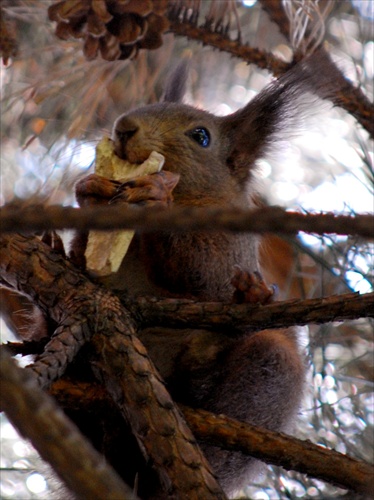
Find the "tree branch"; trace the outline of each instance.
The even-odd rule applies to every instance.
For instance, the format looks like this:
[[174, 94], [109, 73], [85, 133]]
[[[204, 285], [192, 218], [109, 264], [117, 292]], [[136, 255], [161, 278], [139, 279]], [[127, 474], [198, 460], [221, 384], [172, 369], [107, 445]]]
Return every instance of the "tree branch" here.
[[[372, 138], [374, 138], [374, 105], [365, 95], [360, 88], [355, 87], [350, 81], [346, 79], [340, 70], [335, 64], [336, 72], [335, 70], [337, 87], [337, 92], [330, 98], [333, 104], [340, 107], [355, 117], [362, 127], [368, 131]], [[289, 20], [282, 6], [281, 2], [275, 2], [272, 0], [260, 0], [261, 6], [267, 13], [271, 21], [277, 25], [281, 33], [289, 40], [290, 36], [290, 25]]]
[[24, 437], [30, 439], [42, 458], [50, 463], [55, 471], [73, 492], [77, 494], [79, 498], [97, 500], [107, 499], [114, 500], [122, 499], [135, 500], [135, 496], [129, 487], [125, 485], [114, 470], [104, 461], [102, 457], [80, 433], [73, 423], [69, 421], [62, 411], [51, 398], [39, 388], [34, 378], [26, 370], [19, 368], [3, 346], [0, 350], [0, 380], [1, 384], [0, 401], [1, 410], [5, 411], [10, 421]]
[[158, 299], [154, 297], [140, 297], [131, 301], [124, 300], [143, 326], [165, 326], [181, 328], [218, 328], [223, 329], [227, 327], [258, 331], [273, 328], [283, 328], [297, 325], [301, 326], [312, 323], [319, 324], [335, 321], [341, 321], [366, 317], [374, 317], [374, 292], [361, 295], [358, 292], [322, 298], [301, 300], [297, 299], [278, 302], [262, 306], [250, 304], [237, 304], [217, 302], [198, 302], [186, 299]]
[[288, 470], [296, 470], [340, 487], [365, 494], [372, 494], [374, 486], [374, 467], [370, 464], [339, 453], [334, 450], [324, 448], [307, 441], [302, 441], [289, 436], [239, 422], [225, 416], [212, 414], [204, 410], [194, 410], [183, 406], [182, 409], [189, 425], [197, 437], [202, 438], [209, 444], [221, 446], [225, 443], [225, 449], [234, 450], [240, 450], [241, 452], [260, 459], [265, 462], [280, 466]]
[[215, 480], [208, 463], [198, 447], [179, 410], [175, 407], [147, 353], [135, 334], [135, 324], [130, 314], [111, 293], [93, 284], [67, 261], [37, 239], [17, 235], [0, 238], [0, 271], [3, 278], [16, 289], [30, 296], [35, 303], [47, 311], [55, 321], [78, 329], [78, 339], [82, 333], [88, 338], [88, 331], [93, 337], [91, 341], [96, 353], [95, 366], [109, 393], [118, 406], [123, 416], [130, 424], [145, 458], [153, 463], [167, 498], [172, 497], [176, 491], [189, 493], [193, 491], [201, 498], [224, 499], [225, 495]]
[[281, 2], [275, 2], [272, 0], [259, 0], [261, 7], [268, 15], [271, 21], [277, 25], [280, 31], [288, 41], [290, 36], [290, 25], [289, 20], [285, 12]]
[[[190, 408], [184, 406], [180, 406], [188, 423], [196, 437], [209, 444], [229, 450], [239, 451], [270, 464], [281, 466], [286, 469], [301, 472], [343, 488], [353, 490], [362, 493], [371, 493], [374, 485], [374, 469], [372, 465], [323, 447], [286, 435], [234, 420], [223, 415], [215, 415], [204, 410]], [[71, 409], [84, 407], [88, 412], [94, 406], [104, 412], [109, 412], [111, 403], [107, 398], [106, 392], [101, 385], [72, 381], [64, 379], [57, 382], [51, 387], [50, 392], [59, 402], [63, 407]]]
[[13, 232], [30, 232], [53, 229], [76, 229], [80, 230], [95, 229], [104, 230], [125, 228], [130, 229], [140, 229], [144, 231], [170, 230], [175, 231], [198, 230], [212, 230], [247, 231], [259, 233], [271, 232], [281, 234], [296, 234], [300, 231], [322, 234], [330, 233], [355, 235], [372, 238], [374, 234], [374, 216], [369, 214], [343, 215], [336, 215], [332, 213], [312, 214], [289, 212], [277, 206], [250, 210], [241, 210], [236, 208], [202, 207], [187, 207], [175, 206], [169, 209], [159, 209], [143, 207], [128, 207], [104, 206], [77, 208], [57, 206], [37, 206], [26, 208], [17, 208], [10, 204], [0, 208], [0, 228], [2, 233]]
[[[66, 325], [79, 325], [83, 317], [86, 322], [85, 332], [95, 332], [92, 342], [100, 361], [95, 363], [108, 390], [123, 415], [132, 425], [148, 456], [156, 456], [161, 450], [165, 451], [162, 440], [166, 437], [168, 447], [172, 438], [169, 431], [177, 419], [179, 429], [181, 418], [178, 413], [172, 410], [172, 404], [153, 367], [149, 362], [143, 347], [133, 334], [134, 324], [130, 314], [120, 306], [118, 298], [92, 284], [67, 261], [37, 239], [18, 236], [3, 236], [0, 240], [0, 271], [6, 282], [28, 295], [53, 316], [55, 320]], [[244, 323], [254, 328], [265, 327], [284, 326], [284, 322], [276, 317], [284, 313], [290, 323], [295, 324], [295, 318], [302, 322], [302, 314], [308, 315], [308, 321], [319, 321], [319, 314], [327, 315], [324, 320], [334, 320], [364, 315], [373, 316], [373, 294], [360, 295], [348, 294], [341, 297], [303, 301], [289, 301], [259, 307], [211, 303], [199, 304], [192, 301], [168, 299], [158, 302], [153, 299], [139, 298], [138, 313], [146, 317], [146, 321], [153, 321], [151, 309], [158, 309], [156, 316], [160, 316], [165, 321], [171, 321], [170, 315], [178, 317], [179, 326], [186, 325], [181, 315], [188, 315], [188, 326], [195, 325], [211, 327], [219, 321], [237, 325]], [[173, 482], [186, 491], [186, 475], [190, 458], [184, 460], [183, 455], [190, 457], [196, 446], [188, 430], [183, 429], [183, 443], [189, 448], [187, 455], [182, 451], [182, 477], [174, 480], [173, 472], [167, 470], [168, 477], [173, 477]], [[362, 484], [367, 484], [365, 464], [363, 469], [354, 467], [352, 483], [343, 487], [367, 488], [359, 485], [359, 474], [364, 470]], [[152, 420], [146, 440], [139, 436], [139, 424], [144, 431], [144, 423]], [[220, 498], [209, 479], [208, 490], [214, 498]], [[332, 482], [342, 485], [342, 478], [337, 480], [334, 475]], [[301, 460], [301, 470], [305, 471], [306, 464]], [[316, 475], [327, 474], [317, 468]], [[154, 423], [162, 420], [162, 424], [155, 428]], [[134, 310], [136, 302], [132, 302], [130, 310]], [[84, 338], [89, 338], [90, 334], [86, 333]], [[294, 459], [290, 459], [290, 464], [294, 464]], [[152, 406], [156, 413], [152, 415]]]
[[[228, 327], [233, 334], [236, 329], [246, 332], [305, 325], [313, 323], [319, 324], [364, 318], [374, 317], [374, 292], [364, 294], [352, 293], [313, 299], [296, 299], [281, 301], [266, 305], [239, 304], [216, 302], [199, 302], [189, 299], [159, 298], [152, 296], [141, 296], [134, 298], [124, 297], [122, 301], [137, 319], [139, 329], [151, 326], [163, 326], [173, 328], [214, 329], [224, 330]], [[9, 343], [9, 349], [16, 354], [35, 354], [44, 348], [44, 356], [39, 356], [36, 365], [43, 363], [43, 358], [50, 358], [49, 354], [54, 354], [60, 351], [53, 338], [47, 345], [43, 342]], [[52, 376], [45, 376], [49, 381], [56, 380], [63, 372], [59, 366], [59, 372]], [[40, 374], [43, 368], [33, 369]], [[62, 364], [60, 355], [58, 361]], [[66, 360], [64, 366], [70, 361]]]
[[256, 64], [259, 68], [268, 70], [277, 77], [283, 74], [293, 65], [275, 56], [271, 53], [264, 50], [244, 45], [238, 40], [232, 40], [226, 36], [220, 33], [214, 32], [205, 27], [199, 27], [187, 22], [182, 22], [175, 20], [171, 20], [170, 30], [178, 36], [184, 36], [191, 40], [195, 40], [224, 52], [226, 52], [241, 59], [249, 64], [251, 63]]
[[[286, 63], [269, 52], [243, 44], [238, 40], [232, 40], [225, 35], [215, 32], [204, 26], [198, 27], [195, 23], [184, 22], [171, 18], [170, 30], [179, 36], [183, 36], [228, 53], [239, 58], [248, 63], [256, 64], [259, 68], [268, 70], [278, 78], [294, 65], [294, 61]], [[334, 64], [336, 77], [336, 93], [330, 97], [333, 104], [340, 107], [352, 115], [374, 139], [374, 104], [370, 102], [361, 89], [356, 87], [348, 80], [344, 76], [338, 67]], [[277, 24], [282, 34], [289, 40], [289, 21], [280, 3], [273, 0], [261, 0], [262, 7], [267, 13], [272, 21]], [[300, 58], [300, 54], [295, 54], [296, 59]]]

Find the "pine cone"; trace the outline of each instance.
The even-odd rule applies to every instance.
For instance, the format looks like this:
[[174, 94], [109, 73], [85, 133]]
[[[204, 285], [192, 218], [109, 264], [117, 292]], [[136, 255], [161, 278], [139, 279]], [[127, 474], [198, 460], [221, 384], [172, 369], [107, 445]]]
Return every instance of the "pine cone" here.
[[169, 28], [169, 22], [166, 16], [166, 12], [169, 0], [62, 0], [55, 3], [48, 8], [48, 15], [50, 20], [57, 22], [55, 33], [61, 39], [66, 40], [72, 37], [84, 39], [83, 52], [88, 60], [95, 59], [100, 52], [102, 58], [110, 61], [121, 59], [134, 58], [140, 49], [156, 49], [162, 45], [162, 34]]

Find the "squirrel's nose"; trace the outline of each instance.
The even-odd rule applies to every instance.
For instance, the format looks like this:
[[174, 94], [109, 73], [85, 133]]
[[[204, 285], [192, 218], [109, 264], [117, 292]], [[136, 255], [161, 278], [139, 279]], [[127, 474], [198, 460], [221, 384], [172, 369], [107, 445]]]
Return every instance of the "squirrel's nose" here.
[[139, 127], [130, 119], [126, 117], [123, 117], [119, 119], [114, 128], [113, 134], [114, 148], [115, 153], [122, 159], [126, 159], [126, 147], [128, 142], [136, 133]]

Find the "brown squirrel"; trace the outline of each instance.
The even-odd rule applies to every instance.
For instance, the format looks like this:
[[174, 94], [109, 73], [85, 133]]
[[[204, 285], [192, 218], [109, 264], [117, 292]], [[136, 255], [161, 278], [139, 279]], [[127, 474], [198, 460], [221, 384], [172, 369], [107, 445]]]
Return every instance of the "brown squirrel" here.
[[[172, 203], [185, 206], [254, 207], [256, 195], [253, 179], [256, 161], [264, 155], [282, 130], [298, 115], [297, 101], [302, 102], [307, 91], [328, 98], [336, 69], [325, 53], [317, 54], [297, 64], [278, 80], [272, 83], [243, 108], [228, 116], [218, 117], [182, 103], [186, 70], [180, 66], [169, 82], [162, 102], [136, 109], [119, 117], [114, 125], [112, 138], [117, 156], [133, 163], [141, 163], [155, 150], [166, 158], [163, 171], [122, 184], [93, 174], [78, 183], [76, 189], [77, 199], [81, 205], [94, 202], [106, 203], [114, 198], [115, 202], [168, 205]], [[294, 329], [250, 332], [233, 335], [205, 330], [148, 328], [138, 333], [176, 401], [279, 431], [288, 429], [298, 411], [303, 392], [305, 368]], [[180, 233], [164, 232], [136, 234], [118, 272], [102, 281], [119, 294], [149, 294], [193, 297], [200, 300], [227, 301], [235, 297], [241, 300], [257, 300], [259, 291], [264, 293], [263, 303], [273, 294], [261, 281], [258, 254], [259, 238], [252, 234], [221, 232], [200, 232]], [[224, 490], [231, 495], [257, 474], [258, 462], [243, 455], [202, 444], [203, 448]], [[79, 247], [86, 235], [79, 235], [72, 244], [73, 256], [82, 253]]]

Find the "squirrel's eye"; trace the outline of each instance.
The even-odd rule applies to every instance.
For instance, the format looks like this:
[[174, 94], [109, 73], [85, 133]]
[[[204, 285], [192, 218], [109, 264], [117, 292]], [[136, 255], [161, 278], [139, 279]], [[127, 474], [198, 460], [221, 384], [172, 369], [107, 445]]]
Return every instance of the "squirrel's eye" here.
[[189, 134], [192, 139], [196, 141], [199, 145], [205, 148], [209, 146], [210, 142], [210, 135], [207, 129], [203, 127], [198, 127], [194, 129], [193, 129]]

